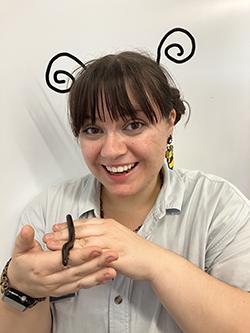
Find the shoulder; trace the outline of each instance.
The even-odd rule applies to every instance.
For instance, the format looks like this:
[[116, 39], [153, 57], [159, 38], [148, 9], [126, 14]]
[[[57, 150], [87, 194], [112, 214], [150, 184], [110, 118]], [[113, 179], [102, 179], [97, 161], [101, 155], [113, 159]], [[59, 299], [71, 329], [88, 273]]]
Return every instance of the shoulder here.
[[89, 187], [90, 187], [93, 182], [94, 178], [91, 174], [88, 174], [84, 176], [83, 177], [70, 179], [63, 182], [57, 183], [52, 185], [47, 189], [47, 193], [72, 193], [81, 191], [84, 187], [85, 189]]
[[73, 179], [51, 185], [44, 191], [38, 195], [32, 200], [29, 203], [24, 209], [21, 217], [25, 217], [26, 220], [31, 216], [37, 215], [45, 219], [51, 216], [55, 216], [54, 212], [61, 211], [63, 215], [65, 211], [73, 211], [77, 209], [79, 203], [82, 199], [85, 196], [91, 191], [95, 183], [95, 178], [89, 174], [84, 177]]
[[51, 200], [55, 199], [71, 197], [75, 197], [79, 195], [84, 190], [88, 189], [91, 185], [92, 180], [92, 176], [88, 174], [88, 175], [85, 176], [80, 178], [70, 179], [63, 182], [53, 184], [49, 186], [46, 190], [39, 194], [33, 199], [32, 200], [28, 206], [31, 205], [41, 202], [45, 200]]
[[227, 200], [233, 197], [240, 202], [249, 206], [249, 201], [240, 191], [237, 187], [230, 182], [223, 178], [212, 174], [206, 173], [202, 171], [197, 170], [177, 169], [174, 171], [177, 177], [180, 179], [185, 189], [186, 195], [190, 195], [196, 193], [198, 197], [206, 197], [211, 199], [212, 196], [215, 199], [219, 197], [222, 197]]
[[235, 186], [228, 181], [220, 177], [199, 171], [176, 170], [176, 176], [181, 178], [184, 188], [183, 204], [182, 208], [192, 219], [194, 221], [198, 220], [198, 224], [207, 231], [207, 242], [212, 247], [216, 247], [224, 242], [233, 240], [239, 232], [246, 234], [250, 237], [250, 202]]
[[185, 183], [201, 183], [199, 182], [210, 184], [221, 184], [219, 185], [226, 183], [230, 184], [228, 181], [221, 177], [198, 170], [191, 170], [180, 168], [179, 169], [175, 169], [176, 175], [182, 179]]
[[202, 172], [203, 171], [193, 171], [181, 169], [176, 169], [174, 172], [176, 176], [182, 184], [183, 191], [182, 204], [182, 210], [183, 214], [188, 214], [194, 220], [198, 218], [200, 224], [211, 232], [216, 229], [218, 233], [218, 227], [228, 231], [228, 228], [238, 229], [246, 225], [250, 226], [250, 202], [235, 186], [228, 181], [220, 177]]

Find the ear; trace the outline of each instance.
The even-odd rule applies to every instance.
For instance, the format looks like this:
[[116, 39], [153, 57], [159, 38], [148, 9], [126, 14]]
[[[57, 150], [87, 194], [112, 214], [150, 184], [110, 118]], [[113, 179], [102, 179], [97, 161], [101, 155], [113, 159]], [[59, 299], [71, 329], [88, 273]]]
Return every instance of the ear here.
[[170, 126], [173, 127], [175, 124], [176, 117], [176, 113], [175, 109], [172, 109], [170, 112], [168, 120]]

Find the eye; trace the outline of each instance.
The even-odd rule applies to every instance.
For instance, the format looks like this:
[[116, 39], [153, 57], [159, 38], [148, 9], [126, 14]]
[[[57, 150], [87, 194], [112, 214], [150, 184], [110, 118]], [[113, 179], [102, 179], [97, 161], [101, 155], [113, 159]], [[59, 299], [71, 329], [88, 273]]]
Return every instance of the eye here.
[[101, 133], [101, 129], [97, 127], [93, 126], [88, 126], [90, 127], [86, 127], [81, 130], [81, 133], [85, 134], [89, 136], [97, 135]]
[[144, 127], [144, 123], [143, 123], [140, 121], [133, 121], [131, 122], [125, 126], [125, 129], [129, 131], [134, 131], [138, 130], [137, 131], [143, 128]]

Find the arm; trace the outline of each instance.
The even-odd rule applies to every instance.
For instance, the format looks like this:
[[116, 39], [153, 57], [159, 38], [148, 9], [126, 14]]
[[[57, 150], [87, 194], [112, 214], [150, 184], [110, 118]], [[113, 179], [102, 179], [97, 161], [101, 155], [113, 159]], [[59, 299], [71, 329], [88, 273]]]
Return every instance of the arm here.
[[12, 332], [27, 333], [33, 333], [34, 331], [37, 333], [51, 333], [51, 320], [50, 309], [48, 301], [42, 302], [36, 305], [35, 307], [24, 312], [21, 312], [11, 307], [7, 304], [0, 300], [0, 323], [1, 321], [0, 329], [0, 333]]
[[[153, 243], [144, 239], [113, 220], [93, 219], [85, 222], [84, 224], [80, 221], [75, 221], [76, 229], [76, 236], [77, 240], [74, 246], [83, 247], [87, 244], [112, 249], [119, 253], [119, 259], [111, 263], [111, 266], [125, 275], [137, 280], [146, 280], [150, 282], [152, 287], [159, 298], [162, 304], [175, 320], [182, 330], [186, 333], [209, 333], [214, 332], [219, 333], [250, 332], [250, 294], [239, 289], [230, 286], [204, 272], [182, 257], [174, 253], [164, 249]], [[57, 247], [54, 242], [53, 245], [45, 235], [45, 240], [48, 246], [55, 250], [61, 247], [67, 236], [67, 231], [66, 226], [62, 224], [54, 227], [53, 239], [57, 242]]]
[[239, 289], [230, 286], [214, 278], [201, 270], [185, 259], [171, 252], [159, 248], [157, 251], [158, 264], [152, 273], [151, 282], [152, 287], [163, 305], [176, 321], [182, 330], [186, 333], [207, 333], [214, 332], [219, 333], [250, 332], [250, 294]]
[[[38, 243], [34, 238], [34, 229], [30, 226], [24, 226], [16, 239], [13, 255], [7, 270], [8, 286], [34, 298], [38, 298], [52, 296], [59, 296], [77, 291], [81, 288], [88, 288], [104, 282], [115, 277], [116, 273], [114, 268], [106, 267], [111, 255], [113, 260], [117, 259], [117, 255], [113, 252], [109, 251], [103, 255], [101, 248], [95, 247], [90, 247], [80, 250], [73, 250], [70, 254], [70, 267], [65, 269], [62, 263], [61, 251], [43, 251]], [[15, 309], [8, 304], [0, 300], [0, 333], [14, 332], [27, 333], [50, 333], [52, 326], [52, 320], [50, 312], [50, 308], [48, 300], [40, 302], [33, 307], [22, 312]]]
[[[6, 302], [2, 301], [2, 295], [0, 291], [0, 320], [1, 324], [0, 329], [0, 333], [13, 332], [17, 331], [21, 333], [30, 333], [34, 332], [34, 328], [37, 333], [50, 333], [52, 324], [49, 302], [47, 300], [37, 304], [34, 307], [23, 312], [17, 310]], [[27, 230], [25, 230], [24, 233], [20, 233], [17, 237], [13, 254], [13, 257], [22, 255], [31, 251], [40, 251], [38, 244], [35, 243], [31, 232], [31, 237], [27, 237]], [[15, 282], [15, 278], [13, 279], [10, 269], [13, 264], [12, 259], [7, 271], [8, 278], [8, 282], [10, 287], [18, 289], [18, 287]], [[14, 267], [14, 272], [16, 269]]]

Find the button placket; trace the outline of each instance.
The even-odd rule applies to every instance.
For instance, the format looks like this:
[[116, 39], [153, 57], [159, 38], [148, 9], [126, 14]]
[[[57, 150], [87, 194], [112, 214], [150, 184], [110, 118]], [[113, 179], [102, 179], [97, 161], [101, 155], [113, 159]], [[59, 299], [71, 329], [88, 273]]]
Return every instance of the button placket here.
[[109, 302], [109, 333], [129, 333], [129, 325], [130, 327], [129, 318], [129, 307], [128, 296], [130, 283], [130, 279], [125, 277], [119, 274], [115, 279], [112, 284]]

